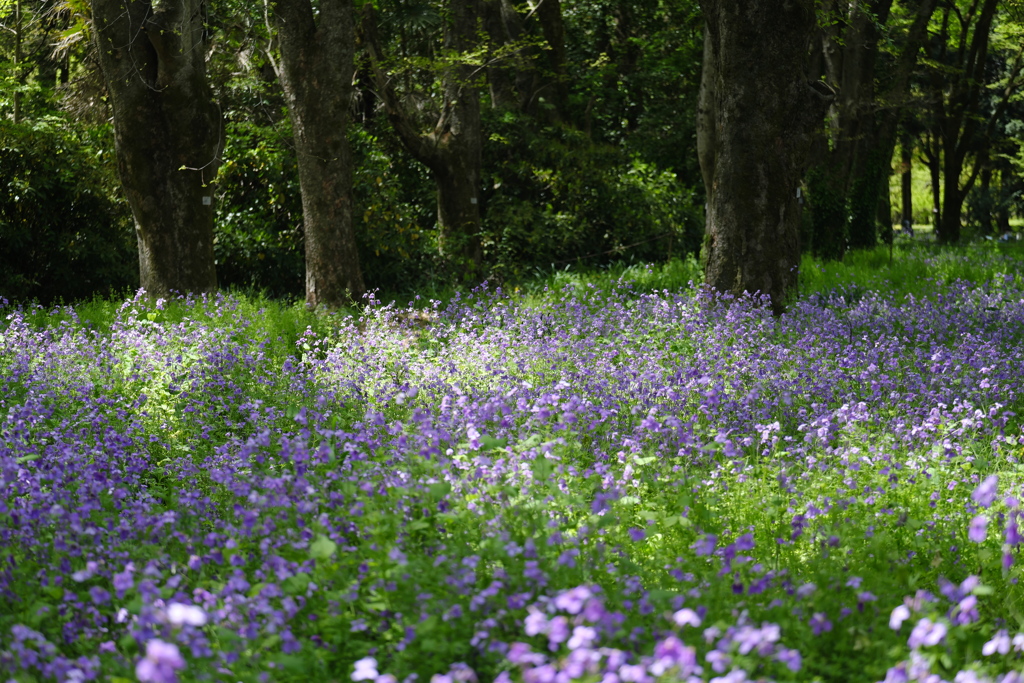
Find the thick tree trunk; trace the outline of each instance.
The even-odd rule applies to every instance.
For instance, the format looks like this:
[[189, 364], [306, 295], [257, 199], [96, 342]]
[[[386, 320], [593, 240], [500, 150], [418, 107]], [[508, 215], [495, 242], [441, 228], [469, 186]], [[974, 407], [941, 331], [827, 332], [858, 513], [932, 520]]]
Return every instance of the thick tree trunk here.
[[202, 0], [169, 0], [157, 3], [146, 0], [92, 0], [92, 12], [99, 63], [107, 85], [113, 112], [115, 143], [120, 177], [135, 220], [139, 251], [141, 285], [151, 296], [166, 296], [172, 292], [202, 292], [217, 289], [213, 249], [213, 192], [210, 186], [217, 172], [222, 141], [222, 118], [205, 79], [204, 6]]
[[354, 28], [352, 0], [321, 0], [316, 17], [310, 0], [277, 0], [273, 4], [273, 20], [280, 48], [279, 72], [293, 126], [302, 198], [306, 269], [306, 306], [312, 310], [320, 306], [335, 308], [362, 296], [365, 290], [353, 224], [352, 199], [352, 164], [348, 136], [354, 65]]
[[706, 283], [716, 290], [737, 295], [747, 292], [770, 296], [773, 309], [781, 313], [787, 294], [795, 290], [800, 256], [799, 234], [800, 205], [797, 193], [813, 132], [819, 125], [832, 96], [815, 88], [807, 77], [808, 45], [815, 25], [814, 0], [762, 0], [740, 3], [723, 0], [700, 0], [707, 27], [698, 123], [699, 149], [708, 195], [706, 233], [703, 255]]

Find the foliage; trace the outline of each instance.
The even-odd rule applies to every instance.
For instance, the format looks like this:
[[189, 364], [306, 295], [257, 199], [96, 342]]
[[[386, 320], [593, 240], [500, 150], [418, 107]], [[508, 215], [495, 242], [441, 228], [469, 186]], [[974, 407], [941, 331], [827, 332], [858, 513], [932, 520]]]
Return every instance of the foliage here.
[[69, 300], [87, 298], [97, 293], [123, 292], [138, 282], [134, 240], [128, 208], [118, 194], [105, 149], [109, 149], [109, 130], [94, 130], [92, 138], [53, 119], [18, 126], [0, 119], [0, 176], [4, 191], [0, 192], [0, 295], [12, 300], [38, 300], [48, 304], [60, 298]]
[[302, 237], [302, 209], [294, 150], [290, 143], [290, 128], [285, 121], [265, 126], [242, 121], [228, 123], [222, 162], [219, 170], [216, 232], [214, 245], [219, 283], [224, 287], [238, 287], [262, 291], [276, 297], [299, 296], [304, 290], [304, 275]]
[[658, 260], [666, 255], [695, 253], [699, 246], [700, 218], [692, 195], [669, 172], [661, 171], [610, 146], [594, 144], [578, 132], [564, 127], [532, 131], [529, 121], [507, 113], [492, 125], [493, 132], [485, 149], [485, 167], [492, 172], [486, 183], [485, 247], [496, 274], [503, 278], [520, 279], [537, 268], [561, 267], [574, 262], [595, 265], [627, 259], [641, 261]]
[[438, 277], [436, 270], [440, 265], [437, 244], [435, 187], [426, 168], [412, 160], [396, 142], [387, 137], [375, 135], [370, 128], [354, 127], [351, 135], [355, 170], [353, 190], [357, 233], [360, 249], [360, 260], [368, 287], [410, 293], [428, 286], [430, 282], [447, 279]]

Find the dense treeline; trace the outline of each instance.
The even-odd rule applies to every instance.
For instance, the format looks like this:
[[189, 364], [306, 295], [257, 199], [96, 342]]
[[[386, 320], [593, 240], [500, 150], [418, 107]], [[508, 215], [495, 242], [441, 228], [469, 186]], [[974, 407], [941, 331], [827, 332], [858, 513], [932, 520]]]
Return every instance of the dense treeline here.
[[[798, 3], [784, 21], [768, 0], [751, 5], [782, 22], [774, 40], [748, 41], [766, 28], [716, 2], [619, 0], [378, 0], [274, 0], [256, 6], [224, 0], [159, 3], [113, 0], [2, 0], [0, 128], [0, 295], [17, 299], [72, 299], [141, 285], [155, 294], [229, 286], [260, 288], [275, 296], [305, 296], [308, 306], [336, 306], [368, 289], [403, 290], [521, 279], [543, 269], [703, 254], [708, 282], [720, 288], [761, 289], [781, 305], [788, 277], [770, 269], [798, 260], [801, 249], [829, 259], [891, 238], [894, 221], [931, 222], [940, 242], [1005, 233], [1024, 206], [1023, 4], [990, 0], [928, 0]], [[911, 172], [927, 168], [933, 195], [932, 216], [913, 216]], [[890, 205], [890, 175], [904, 173], [902, 202]]]

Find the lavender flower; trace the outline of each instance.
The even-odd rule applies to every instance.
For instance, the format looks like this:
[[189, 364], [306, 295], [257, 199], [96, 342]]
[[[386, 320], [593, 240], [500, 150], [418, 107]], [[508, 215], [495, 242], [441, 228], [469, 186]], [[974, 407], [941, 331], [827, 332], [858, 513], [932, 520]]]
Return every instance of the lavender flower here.
[[971, 495], [971, 498], [983, 508], [989, 508], [996, 498], [998, 486], [998, 475], [991, 475], [981, 482]]
[[177, 683], [177, 671], [185, 667], [185, 663], [176, 645], [156, 639], [146, 642], [146, 656], [138, 662], [135, 670], [137, 679], [145, 683]]
[[937, 645], [944, 639], [947, 632], [947, 628], [945, 624], [941, 622], [933, 622], [927, 618], [922, 618], [913, 629], [908, 639], [908, 646], [913, 649]]
[[973, 542], [977, 543], [981, 543], [985, 541], [987, 534], [987, 526], [989, 522], [988, 518], [983, 515], [976, 515], [971, 521], [968, 534], [969, 539]]

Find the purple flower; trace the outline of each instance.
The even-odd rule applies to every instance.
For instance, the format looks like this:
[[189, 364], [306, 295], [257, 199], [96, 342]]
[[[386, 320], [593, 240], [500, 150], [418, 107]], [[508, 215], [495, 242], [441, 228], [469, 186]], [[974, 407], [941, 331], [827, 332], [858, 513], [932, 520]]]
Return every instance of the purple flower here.
[[968, 536], [971, 541], [977, 543], [981, 543], [985, 541], [987, 534], [987, 526], [989, 521], [987, 517], [983, 515], [978, 515], [973, 518], [970, 524]]
[[664, 672], [673, 667], [678, 667], [680, 677], [688, 676], [696, 670], [696, 650], [691, 647], [687, 647], [677, 636], [671, 635], [656, 644], [654, 651], [655, 662], [650, 671], [656, 676], [661, 676]]
[[527, 636], [533, 636], [547, 632], [548, 628], [548, 618], [536, 608], [532, 606], [528, 608], [529, 612], [524, 622], [524, 630]]
[[583, 626], [577, 626], [573, 629], [573, 633], [568, 641], [567, 645], [570, 650], [576, 650], [582, 648], [589, 648], [597, 639], [597, 631], [591, 627]]
[[815, 636], [821, 635], [822, 633], [832, 631], [833, 625], [828, 619], [826, 614], [821, 612], [813, 613], [810, 623], [812, 631]]
[[1017, 514], [1015, 512], [1006, 528], [1005, 541], [1008, 545], [1013, 546], [1019, 545], [1021, 542], [1021, 537], [1018, 525]]
[[87, 561], [85, 569], [72, 573], [72, 579], [77, 582], [83, 582], [91, 578], [99, 567], [96, 561]]
[[544, 656], [538, 653], [534, 653], [528, 644], [520, 642], [513, 642], [509, 648], [506, 658], [509, 662], [515, 665], [523, 665], [538, 666], [544, 662]]
[[723, 673], [731, 660], [727, 654], [716, 649], [708, 652], [705, 656], [706, 661], [710, 664], [712, 669], [717, 673]]
[[636, 665], [624, 664], [619, 668], [618, 673], [620, 680], [626, 683], [644, 683], [650, 679], [646, 669], [643, 665]]
[[112, 595], [106, 590], [98, 586], [94, 586], [89, 589], [90, 598], [94, 605], [103, 605], [110, 601]]
[[914, 649], [924, 646], [934, 646], [941, 642], [944, 638], [947, 632], [947, 628], [945, 624], [941, 622], [933, 622], [927, 618], [922, 618], [913, 629], [908, 640], [908, 646]]
[[207, 621], [207, 616], [205, 612], [201, 607], [173, 602], [168, 605], [166, 612], [167, 619], [169, 623], [176, 626], [189, 625], [199, 627], [205, 625]]
[[698, 556], [703, 556], [710, 555], [714, 552], [717, 542], [717, 537], [713, 534], [707, 534], [690, 546]]
[[641, 529], [633, 527], [635, 528], [629, 528], [628, 533], [630, 537], [633, 542], [638, 542], [644, 540], [646, 537], [646, 533]]
[[790, 671], [797, 672], [801, 669], [802, 663], [802, 658], [800, 653], [797, 649], [779, 648], [775, 655], [775, 659], [786, 666]]
[[176, 671], [185, 667], [185, 663], [176, 645], [164, 642], [158, 639], [147, 641], [145, 657], [136, 664], [136, 676], [142, 683], [176, 683], [177, 679]]
[[550, 620], [547, 633], [549, 641], [549, 645], [552, 650], [557, 649], [558, 645], [566, 641], [570, 636], [568, 619], [563, 616], [557, 616]]
[[979, 618], [979, 614], [977, 610], [977, 597], [973, 595], [969, 595], [960, 600], [953, 612], [954, 612], [952, 620], [955, 625], [964, 625], [976, 622]]
[[557, 674], [557, 670], [550, 664], [543, 664], [543, 665], [523, 671], [523, 677], [524, 683], [555, 683]]
[[578, 614], [583, 608], [587, 600], [593, 596], [593, 592], [588, 586], [578, 586], [562, 593], [555, 598], [554, 603], [555, 607], [572, 615]]
[[989, 508], [994, 501], [997, 494], [998, 480], [998, 475], [991, 475], [981, 482], [971, 495], [972, 500], [984, 508]]
[[112, 580], [113, 586], [119, 599], [123, 598], [127, 590], [129, 590], [134, 587], [134, 581], [131, 564], [122, 572], [114, 573]]

